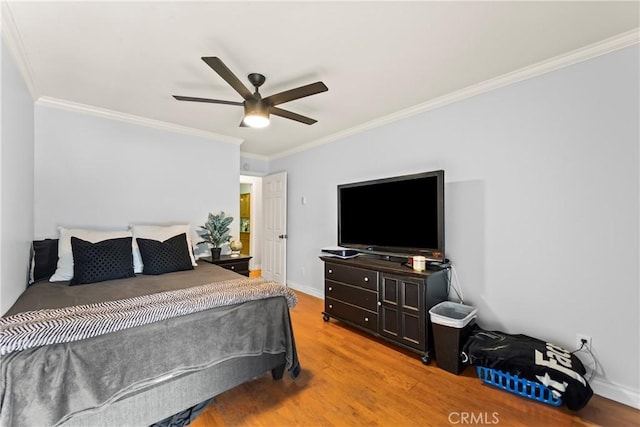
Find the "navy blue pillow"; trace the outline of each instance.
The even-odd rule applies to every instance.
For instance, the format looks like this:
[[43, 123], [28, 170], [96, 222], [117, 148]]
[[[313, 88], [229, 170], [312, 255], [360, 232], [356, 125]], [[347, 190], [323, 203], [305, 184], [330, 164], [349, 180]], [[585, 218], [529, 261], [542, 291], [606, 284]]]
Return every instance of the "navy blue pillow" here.
[[71, 239], [74, 267], [74, 274], [69, 285], [76, 285], [94, 283], [109, 280], [134, 277], [132, 246], [132, 237], [115, 238], [93, 243], [72, 236]]
[[162, 242], [156, 240], [140, 238], [136, 238], [137, 243], [140, 251], [143, 265], [143, 274], [148, 275], [157, 275], [166, 273], [193, 269], [189, 248], [186, 237], [186, 233], [181, 233]]

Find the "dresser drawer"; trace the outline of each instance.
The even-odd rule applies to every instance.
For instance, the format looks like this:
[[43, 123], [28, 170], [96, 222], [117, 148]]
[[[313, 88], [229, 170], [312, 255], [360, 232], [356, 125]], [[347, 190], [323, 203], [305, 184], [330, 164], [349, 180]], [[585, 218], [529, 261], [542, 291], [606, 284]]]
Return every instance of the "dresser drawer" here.
[[220, 265], [220, 266], [226, 269], [248, 276], [249, 274], [249, 262], [247, 261], [241, 261], [233, 263], [221, 264]]
[[340, 319], [353, 323], [374, 332], [377, 332], [377, 314], [352, 305], [335, 300], [327, 297], [325, 300], [325, 312]]
[[376, 291], [378, 290], [378, 273], [375, 271], [367, 270], [354, 267], [325, 263], [325, 279], [344, 283], [346, 284], [358, 286]]
[[325, 283], [325, 296], [334, 299], [342, 301], [368, 310], [377, 311], [378, 296], [377, 292], [328, 280]]
[[252, 257], [242, 255], [238, 256], [222, 255], [218, 258], [214, 259], [210, 257], [201, 257], [200, 260], [217, 265], [228, 270], [230, 270], [242, 275], [250, 277], [249, 262]]

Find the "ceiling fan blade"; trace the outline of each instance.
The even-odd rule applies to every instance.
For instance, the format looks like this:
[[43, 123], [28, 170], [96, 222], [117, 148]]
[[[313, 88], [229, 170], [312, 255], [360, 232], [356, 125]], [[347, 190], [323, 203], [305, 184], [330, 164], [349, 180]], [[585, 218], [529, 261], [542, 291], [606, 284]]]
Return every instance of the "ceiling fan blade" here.
[[317, 82], [275, 94], [265, 98], [262, 100], [267, 102], [271, 105], [278, 105], [287, 102], [323, 92], [328, 90], [327, 86], [322, 82]]
[[173, 96], [176, 100], [184, 101], [203, 102], [207, 103], [224, 104], [230, 105], [243, 106], [242, 102], [229, 101], [221, 100], [209, 99], [205, 98], [191, 97], [173, 95]]
[[253, 94], [249, 90], [221, 60], [217, 57], [202, 57], [201, 59], [215, 71], [234, 89], [246, 100], [249, 99], [253, 99]]
[[297, 121], [309, 125], [311, 125], [317, 122], [317, 120], [295, 113], [276, 107], [270, 107], [269, 111], [270, 114]]

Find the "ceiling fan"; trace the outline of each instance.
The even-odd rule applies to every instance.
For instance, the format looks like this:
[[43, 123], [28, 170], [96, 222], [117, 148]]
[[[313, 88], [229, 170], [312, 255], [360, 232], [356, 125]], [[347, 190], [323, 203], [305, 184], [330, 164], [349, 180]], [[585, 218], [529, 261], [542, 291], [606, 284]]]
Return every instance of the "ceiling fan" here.
[[242, 96], [243, 102], [221, 100], [173, 95], [176, 100], [243, 106], [246, 114], [239, 126], [260, 128], [269, 125], [269, 115], [274, 115], [311, 125], [317, 122], [317, 120], [280, 108], [276, 106], [284, 103], [319, 93], [327, 91], [327, 86], [321, 82], [317, 82], [285, 91], [263, 98], [259, 92], [259, 88], [266, 80], [264, 75], [257, 73], [248, 74], [248, 79], [255, 89], [253, 94], [229, 69], [218, 57], [202, 57], [201, 59], [223, 78], [226, 82]]

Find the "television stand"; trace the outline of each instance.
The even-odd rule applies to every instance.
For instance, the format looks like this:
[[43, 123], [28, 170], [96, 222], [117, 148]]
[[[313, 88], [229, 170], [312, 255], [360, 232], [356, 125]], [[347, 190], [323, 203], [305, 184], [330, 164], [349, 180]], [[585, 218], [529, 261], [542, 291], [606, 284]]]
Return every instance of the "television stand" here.
[[393, 259], [381, 259], [379, 254], [367, 254], [350, 259], [320, 256], [325, 265], [325, 308], [322, 313], [324, 322], [332, 318], [406, 349], [419, 353], [424, 364], [429, 364], [433, 347], [432, 330], [428, 310], [435, 305], [448, 299], [447, 270], [417, 272], [397, 262]]

